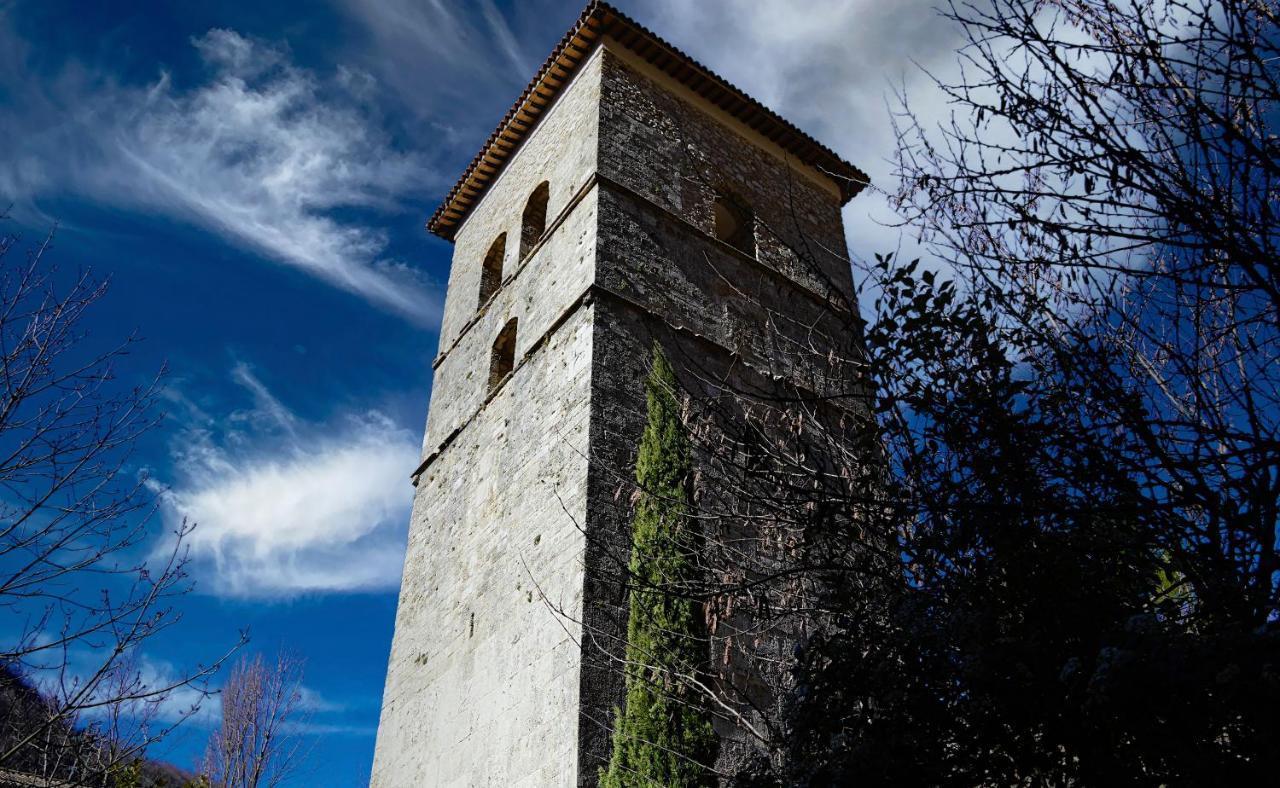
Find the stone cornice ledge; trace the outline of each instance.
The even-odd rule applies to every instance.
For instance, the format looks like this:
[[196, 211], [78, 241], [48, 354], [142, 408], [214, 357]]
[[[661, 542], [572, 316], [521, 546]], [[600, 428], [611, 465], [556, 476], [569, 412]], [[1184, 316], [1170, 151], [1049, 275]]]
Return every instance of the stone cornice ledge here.
[[[421, 476], [431, 465], [477, 418], [516, 376], [541, 348], [546, 345], [559, 329], [582, 308], [591, 305], [598, 299], [611, 299], [662, 323], [674, 333], [685, 336], [707, 347], [709, 351], [717, 352], [731, 358], [733, 366], [745, 368], [765, 379], [777, 379], [776, 375], [760, 368], [741, 354], [717, 341], [682, 324], [671, 323], [668, 319], [629, 297], [593, 282], [573, 301], [524, 353], [501, 384], [487, 395], [485, 399], [470, 416], [450, 432], [410, 475], [411, 483], [416, 487]], [[816, 393], [793, 381], [790, 385], [816, 398]]]

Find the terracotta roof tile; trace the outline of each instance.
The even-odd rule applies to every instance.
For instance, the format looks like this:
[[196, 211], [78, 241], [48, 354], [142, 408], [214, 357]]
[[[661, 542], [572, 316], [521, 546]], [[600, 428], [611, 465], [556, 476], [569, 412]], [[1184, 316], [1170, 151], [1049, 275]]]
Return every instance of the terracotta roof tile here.
[[868, 183], [868, 176], [782, 117], [626, 15], [601, 0], [592, 0], [549, 56], [428, 221], [428, 230], [450, 241], [457, 228], [545, 109], [554, 101], [557, 92], [607, 33], [666, 73], [784, 148], [804, 163], [828, 173], [840, 189], [843, 200], [848, 201]]

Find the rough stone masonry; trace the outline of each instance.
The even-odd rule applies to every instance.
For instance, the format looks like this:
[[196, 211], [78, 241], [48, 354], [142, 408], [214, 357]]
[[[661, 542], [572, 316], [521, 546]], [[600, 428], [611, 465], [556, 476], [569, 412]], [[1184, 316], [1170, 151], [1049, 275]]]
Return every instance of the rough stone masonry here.
[[[861, 172], [604, 2], [591, 3], [433, 217], [430, 229], [455, 243], [421, 465], [413, 475], [416, 493], [372, 774], [372, 786], [588, 786], [607, 757], [612, 710], [623, 699], [616, 659], [626, 625], [616, 549], [627, 544], [628, 510], [620, 484], [630, 475], [644, 418], [643, 385], [654, 340], [662, 344], [690, 384], [739, 377], [785, 381], [821, 392], [831, 372], [778, 348], [790, 325], [808, 344], [848, 325], [852, 288], [839, 209], [866, 181]], [[811, 249], [818, 266], [798, 266], [797, 248]]]

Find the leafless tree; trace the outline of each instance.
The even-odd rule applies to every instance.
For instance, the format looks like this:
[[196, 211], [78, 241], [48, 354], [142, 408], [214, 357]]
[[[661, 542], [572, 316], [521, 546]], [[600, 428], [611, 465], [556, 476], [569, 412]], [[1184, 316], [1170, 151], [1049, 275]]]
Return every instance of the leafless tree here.
[[297, 657], [281, 652], [268, 664], [259, 653], [252, 660], [242, 656], [221, 692], [221, 722], [210, 738], [202, 766], [202, 774], [212, 788], [270, 788], [279, 785], [296, 773], [306, 753], [303, 740], [298, 734], [299, 726], [305, 724], [308, 716], [302, 697], [303, 664]]
[[1145, 503], [1175, 515], [1176, 524], [1161, 547], [1193, 586], [1202, 612], [1224, 621], [1261, 625], [1280, 605], [1276, 525], [1280, 470], [1280, 383], [1275, 364], [1280, 345], [1280, 228], [1276, 218], [1280, 163], [1275, 114], [1280, 104], [1280, 15], [1271, 0], [1162, 0], [1137, 4], [1112, 0], [998, 0], [985, 4], [952, 1], [945, 14], [967, 35], [958, 79], [939, 83], [958, 113], [939, 129], [923, 128], [908, 109], [901, 115], [898, 203], [964, 285], [988, 298], [1007, 342], [1016, 343], [1019, 358], [1074, 380], [1095, 428], [1129, 435], [1130, 443], [1110, 455], [1142, 486]]
[[[104, 348], [89, 336], [86, 317], [107, 294], [107, 284], [86, 271], [73, 274], [55, 270], [48, 262], [53, 233], [19, 261], [13, 235], [0, 238], [0, 607], [9, 614], [0, 647], [0, 663], [14, 680], [29, 681], [43, 698], [0, 721], [0, 769], [21, 769], [91, 785], [106, 782], [113, 768], [132, 759], [194, 709], [179, 709], [160, 716], [161, 705], [173, 703], [177, 689], [192, 688], [198, 701], [204, 681], [218, 669], [226, 655], [173, 676], [154, 676], [143, 670], [141, 647], [182, 618], [174, 603], [191, 589], [184, 541], [192, 526], [180, 525], [162, 556], [148, 555], [154, 540], [154, 501], [132, 457], [137, 439], [158, 425], [157, 397], [160, 375], [134, 386], [117, 379], [117, 365], [139, 341], [135, 335]], [[93, 746], [64, 747], [71, 738]]]

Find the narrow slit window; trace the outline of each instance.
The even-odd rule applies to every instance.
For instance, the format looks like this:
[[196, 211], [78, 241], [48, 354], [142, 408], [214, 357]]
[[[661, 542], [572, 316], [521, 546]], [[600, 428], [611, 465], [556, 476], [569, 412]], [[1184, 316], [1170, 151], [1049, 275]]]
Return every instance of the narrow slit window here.
[[526, 204], [522, 217], [522, 227], [520, 243], [520, 260], [525, 259], [535, 245], [542, 239], [546, 229], [546, 218], [549, 194], [549, 183], [545, 181], [537, 186], [531, 194]]
[[481, 275], [479, 297], [479, 306], [483, 307], [498, 289], [502, 283], [506, 238], [506, 233], [502, 233], [493, 243], [484, 258]]
[[754, 214], [745, 202], [728, 193], [718, 193], [714, 205], [715, 237], [751, 256], [755, 255], [755, 239]]
[[516, 341], [517, 319], [512, 318], [501, 330], [493, 345], [489, 381], [489, 391], [493, 393], [512, 372], [514, 368]]

